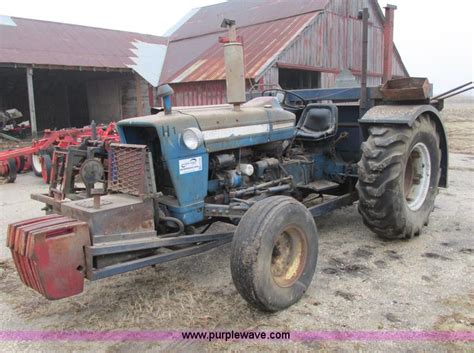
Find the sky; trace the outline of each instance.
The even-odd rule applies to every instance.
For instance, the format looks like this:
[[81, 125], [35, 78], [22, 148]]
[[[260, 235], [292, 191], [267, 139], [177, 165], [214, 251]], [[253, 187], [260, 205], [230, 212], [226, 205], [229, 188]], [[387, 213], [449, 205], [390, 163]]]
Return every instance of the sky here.
[[[390, 3], [398, 6], [395, 16], [395, 43], [411, 76], [428, 77], [433, 84], [435, 92], [442, 92], [469, 81], [474, 81], [474, 0], [453, 0], [449, 1], [431, 0], [391, 0]], [[12, 0], [1, 0], [0, 5], [0, 15], [5, 15], [76, 24], [159, 35], [163, 34], [193, 8], [199, 7], [221, 2], [221, 0], [177, 0], [167, 1], [135, 0], [131, 1], [111, 0]], [[388, 3], [384, 0], [379, 0], [379, 5], [384, 6]]]

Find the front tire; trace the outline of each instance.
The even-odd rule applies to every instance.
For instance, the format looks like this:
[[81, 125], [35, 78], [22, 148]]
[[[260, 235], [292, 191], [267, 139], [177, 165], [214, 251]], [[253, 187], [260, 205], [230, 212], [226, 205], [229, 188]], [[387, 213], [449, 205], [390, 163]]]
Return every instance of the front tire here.
[[318, 246], [318, 238], [316, 226], [313, 217], [306, 207], [291, 197], [275, 196], [263, 200], [254, 205], [241, 219], [233, 239], [231, 259], [231, 272], [234, 283], [238, 291], [247, 302], [261, 310], [274, 312], [285, 309], [297, 302], [304, 295], [312, 280], [317, 262]]
[[438, 190], [440, 171], [441, 153], [439, 139], [435, 123], [427, 115], [422, 115], [415, 122], [412, 127], [400, 126], [376, 126], [369, 129], [370, 135], [367, 141], [362, 144], [362, 158], [358, 165], [359, 180], [357, 187], [359, 194], [359, 211], [363, 218], [365, 225], [381, 237], [388, 239], [410, 238], [421, 233], [423, 226], [428, 223], [429, 216], [433, 209]]

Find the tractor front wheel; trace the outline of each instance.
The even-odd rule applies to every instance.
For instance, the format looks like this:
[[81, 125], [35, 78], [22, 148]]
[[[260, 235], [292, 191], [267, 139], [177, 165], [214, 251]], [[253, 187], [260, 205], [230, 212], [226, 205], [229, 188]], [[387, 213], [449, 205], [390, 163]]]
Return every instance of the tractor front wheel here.
[[231, 259], [231, 272], [234, 283], [238, 291], [247, 302], [262, 310], [273, 312], [285, 309], [298, 301], [306, 291], [312, 280], [317, 262], [318, 246], [318, 238], [316, 226], [312, 216], [306, 207], [291, 197], [275, 196], [263, 200], [253, 205], [240, 221], [233, 239]]
[[404, 126], [376, 126], [369, 128], [370, 135], [367, 141], [362, 144], [362, 158], [358, 165], [359, 181], [357, 187], [359, 195], [359, 211], [363, 218], [365, 224], [380, 237], [388, 239], [410, 238], [421, 233], [423, 226], [428, 224], [429, 215], [433, 211], [435, 199], [437, 195], [440, 175], [440, 164], [441, 160], [440, 139], [434, 121], [425, 115], [421, 115], [415, 122], [412, 127]]

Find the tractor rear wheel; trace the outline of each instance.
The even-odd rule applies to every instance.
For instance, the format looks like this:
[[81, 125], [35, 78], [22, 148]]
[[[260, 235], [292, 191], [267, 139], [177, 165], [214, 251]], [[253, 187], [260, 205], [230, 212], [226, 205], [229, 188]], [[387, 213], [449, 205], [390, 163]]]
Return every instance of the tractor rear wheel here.
[[313, 217], [306, 207], [291, 197], [275, 196], [263, 200], [255, 204], [241, 219], [233, 239], [231, 259], [231, 272], [234, 283], [238, 291], [247, 302], [262, 310], [273, 312], [285, 309], [298, 301], [306, 291], [312, 280], [317, 262], [318, 246], [318, 238], [316, 226]]
[[358, 165], [359, 180], [357, 186], [359, 197], [359, 211], [363, 218], [365, 225], [381, 237], [388, 239], [410, 238], [421, 233], [423, 226], [428, 224], [429, 215], [433, 211], [435, 199], [437, 195], [440, 175], [440, 164], [441, 160], [440, 139], [434, 122], [427, 115], [421, 115], [415, 122], [412, 127], [402, 126], [378, 126], [369, 128], [370, 136], [362, 145], [362, 157]]

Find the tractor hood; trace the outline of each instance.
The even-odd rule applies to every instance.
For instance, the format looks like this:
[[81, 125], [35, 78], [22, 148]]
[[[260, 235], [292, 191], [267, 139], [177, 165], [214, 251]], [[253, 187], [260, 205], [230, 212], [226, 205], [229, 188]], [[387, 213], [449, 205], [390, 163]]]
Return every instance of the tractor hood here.
[[228, 104], [209, 106], [175, 107], [171, 114], [160, 113], [153, 115], [122, 120], [118, 123], [118, 127], [122, 142], [129, 143], [138, 143], [127, 138], [127, 129], [141, 127], [156, 127], [159, 136], [168, 137], [178, 135], [174, 143], [180, 143], [180, 136], [187, 128], [196, 128], [201, 131], [205, 149], [210, 152], [254, 145], [290, 138], [294, 135], [295, 115], [282, 109], [275, 97], [258, 97], [242, 105], [240, 110], [236, 111], [233, 106]]

